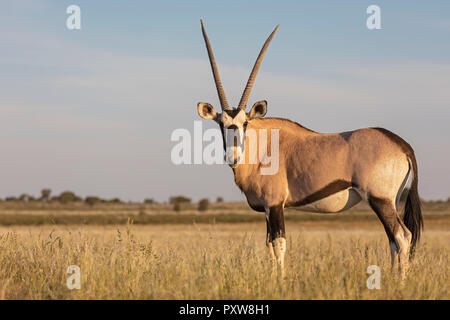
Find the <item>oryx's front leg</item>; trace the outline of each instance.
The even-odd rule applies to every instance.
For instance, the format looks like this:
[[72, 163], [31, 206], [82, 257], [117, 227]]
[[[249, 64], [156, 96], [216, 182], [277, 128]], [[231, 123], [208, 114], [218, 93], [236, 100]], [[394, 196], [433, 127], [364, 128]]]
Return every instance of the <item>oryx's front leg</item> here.
[[272, 268], [272, 273], [276, 272], [277, 266], [276, 260], [274, 252], [273, 244], [271, 238], [270, 227], [269, 216], [270, 212], [268, 209], [266, 212], [266, 225], [267, 229], [266, 238], [266, 247], [268, 248], [269, 256], [271, 262]]
[[272, 255], [274, 255], [276, 263], [280, 272], [280, 273], [283, 278], [285, 274], [284, 267], [284, 260], [286, 249], [285, 229], [284, 218], [283, 206], [282, 205], [278, 206], [269, 207], [266, 211], [267, 225], [267, 242]]

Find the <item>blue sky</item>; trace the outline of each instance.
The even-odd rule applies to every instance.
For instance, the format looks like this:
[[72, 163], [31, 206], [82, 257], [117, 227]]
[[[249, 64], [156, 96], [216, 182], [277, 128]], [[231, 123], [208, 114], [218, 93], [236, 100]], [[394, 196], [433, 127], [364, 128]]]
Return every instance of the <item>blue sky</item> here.
[[[200, 18], [204, 19], [220, 70], [229, 102], [237, 103], [259, 49], [276, 24], [281, 26], [267, 53], [249, 102], [268, 99], [269, 116], [287, 117], [317, 131], [328, 132], [342, 131], [371, 126], [383, 126], [401, 135], [415, 148], [419, 162], [421, 195], [429, 199], [450, 197], [450, 133], [448, 128], [450, 92], [450, 3], [446, 1], [303, 1], [227, 1], [10, 1], [2, 1], [0, 16], [0, 118], [2, 155], [0, 197], [22, 193], [37, 194], [42, 187], [51, 187], [55, 193], [71, 189], [84, 196], [90, 194], [136, 200], [152, 197], [162, 201], [175, 194], [185, 194], [194, 198], [223, 196], [226, 200], [240, 200], [244, 198], [235, 187], [230, 169], [223, 166], [174, 166], [170, 161], [170, 134], [174, 129], [183, 127], [192, 130], [198, 101], [207, 101], [219, 106], [200, 29]], [[70, 31], [65, 28], [66, 9], [71, 3], [81, 6], [82, 31]], [[372, 4], [380, 5], [382, 30], [366, 29], [366, 7]], [[214, 126], [205, 122], [205, 128]]]

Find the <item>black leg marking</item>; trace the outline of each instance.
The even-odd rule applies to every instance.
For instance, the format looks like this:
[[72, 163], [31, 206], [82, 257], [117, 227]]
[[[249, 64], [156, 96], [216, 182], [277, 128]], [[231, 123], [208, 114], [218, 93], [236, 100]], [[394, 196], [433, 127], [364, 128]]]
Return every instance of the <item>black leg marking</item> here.
[[270, 236], [270, 242], [271, 242], [276, 239], [276, 238], [281, 237], [285, 238], [285, 231], [284, 214], [284, 210], [282, 205], [278, 205], [280, 206], [274, 206], [269, 208], [269, 220], [267, 225], [267, 229], [268, 233]]
[[266, 216], [266, 231], [267, 229], [266, 236], [266, 246], [269, 247], [269, 243], [271, 242], [270, 235], [270, 224]]

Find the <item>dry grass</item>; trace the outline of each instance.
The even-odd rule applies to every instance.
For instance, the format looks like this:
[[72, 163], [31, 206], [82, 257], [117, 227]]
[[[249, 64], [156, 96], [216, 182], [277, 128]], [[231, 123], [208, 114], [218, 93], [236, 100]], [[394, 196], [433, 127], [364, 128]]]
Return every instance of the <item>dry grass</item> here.
[[[265, 223], [228, 224], [119, 226], [28, 226], [0, 227], [0, 298], [7, 299], [449, 299], [449, 256], [450, 232], [447, 224], [429, 223], [407, 279], [403, 286], [399, 283], [396, 272], [390, 272], [387, 239], [379, 222], [348, 222], [336, 223], [315, 221], [305, 222], [290, 221], [287, 225], [288, 232], [287, 275], [285, 281], [271, 275], [267, 252], [264, 243]], [[366, 286], [366, 268], [371, 264], [380, 265], [382, 272], [381, 290], [369, 290]], [[73, 264], [80, 266], [82, 286], [80, 290], [70, 290], [66, 288], [67, 267]]]

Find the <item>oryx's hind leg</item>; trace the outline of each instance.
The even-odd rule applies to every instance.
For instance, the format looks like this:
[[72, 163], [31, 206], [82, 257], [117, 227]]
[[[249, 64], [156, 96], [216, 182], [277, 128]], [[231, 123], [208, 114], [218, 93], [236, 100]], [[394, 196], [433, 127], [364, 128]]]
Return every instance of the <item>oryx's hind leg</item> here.
[[283, 205], [275, 206], [266, 209], [267, 227], [268, 234], [269, 250], [272, 250], [275, 258], [276, 263], [280, 272], [280, 273], [283, 278], [285, 274], [284, 267], [284, 260], [286, 249], [285, 229], [284, 218], [284, 214]]
[[411, 232], [409, 231], [401, 220], [397, 212], [395, 204], [395, 200], [386, 199], [378, 197], [369, 196], [368, 201], [371, 207], [376, 213], [383, 225], [388, 236], [391, 255], [391, 264], [393, 268], [395, 266], [395, 262], [398, 258], [398, 267], [402, 278], [405, 277], [409, 262], [409, 255], [411, 240]]

